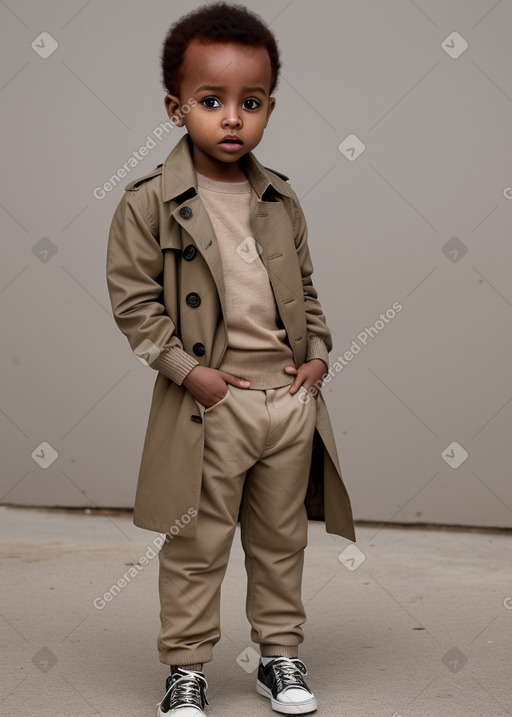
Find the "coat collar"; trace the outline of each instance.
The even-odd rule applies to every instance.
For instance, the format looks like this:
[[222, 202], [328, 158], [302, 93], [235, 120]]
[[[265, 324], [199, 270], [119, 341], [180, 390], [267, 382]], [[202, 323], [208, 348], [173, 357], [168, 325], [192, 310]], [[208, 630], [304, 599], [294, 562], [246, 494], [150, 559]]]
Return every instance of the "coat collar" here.
[[[168, 156], [162, 168], [162, 198], [164, 202], [174, 199], [192, 188], [197, 192], [197, 183], [192, 158], [192, 142], [187, 132], [180, 140]], [[281, 195], [292, 197], [291, 193], [286, 182], [270, 174], [250, 151], [241, 159], [241, 165], [258, 197], [261, 200], [264, 193], [270, 186]]]

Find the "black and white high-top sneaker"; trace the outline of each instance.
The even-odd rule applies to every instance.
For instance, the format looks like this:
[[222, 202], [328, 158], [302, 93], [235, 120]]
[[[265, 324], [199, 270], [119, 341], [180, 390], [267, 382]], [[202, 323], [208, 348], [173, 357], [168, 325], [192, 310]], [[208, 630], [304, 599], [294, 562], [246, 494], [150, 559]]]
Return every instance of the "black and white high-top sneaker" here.
[[205, 694], [208, 686], [205, 676], [202, 672], [189, 670], [181, 667], [176, 667], [166, 681], [166, 694], [157, 707], [157, 717], [205, 717], [203, 710], [205, 704], [209, 704]]
[[307, 685], [303, 677], [307, 672], [305, 664], [297, 658], [275, 657], [264, 666], [260, 658], [256, 688], [258, 693], [270, 699], [272, 710], [286, 714], [305, 714], [317, 710], [317, 700]]

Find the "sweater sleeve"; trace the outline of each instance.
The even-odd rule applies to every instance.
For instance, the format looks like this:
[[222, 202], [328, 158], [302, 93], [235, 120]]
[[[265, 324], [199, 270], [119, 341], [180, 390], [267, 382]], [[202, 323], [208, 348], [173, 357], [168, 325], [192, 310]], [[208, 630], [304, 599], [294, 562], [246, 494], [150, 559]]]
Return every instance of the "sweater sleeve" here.
[[329, 367], [329, 360], [328, 355], [329, 353], [324, 341], [321, 337], [313, 335], [309, 335], [308, 340], [305, 362], [315, 358], [321, 359], [325, 363], [327, 368]]
[[149, 365], [153, 368], [159, 371], [175, 383], [181, 385], [183, 381], [190, 371], [200, 363], [178, 346], [174, 346], [165, 350]]

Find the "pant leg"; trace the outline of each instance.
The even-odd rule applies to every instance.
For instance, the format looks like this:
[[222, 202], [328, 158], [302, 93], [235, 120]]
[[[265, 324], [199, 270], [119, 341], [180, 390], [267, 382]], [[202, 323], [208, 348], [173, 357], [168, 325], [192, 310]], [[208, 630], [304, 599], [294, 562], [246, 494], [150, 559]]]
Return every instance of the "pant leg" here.
[[220, 640], [220, 590], [227, 566], [238, 515], [246, 472], [260, 454], [268, 428], [268, 417], [264, 407], [265, 398], [263, 391], [252, 391], [243, 403], [238, 402], [238, 394], [230, 387], [225, 399], [206, 410], [198, 403], [204, 423], [205, 433], [202, 482], [197, 521], [197, 534], [195, 539], [181, 537], [179, 533], [163, 545], [159, 554], [159, 586], [161, 627], [157, 642], [160, 661], [166, 664], [182, 664], [203, 663], [211, 660], [213, 646]]
[[248, 581], [246, 611], [251, 627], [251, 639], [260, 645], [261, 655], [266, 656], [277, 654], [290, 657], [298, 656], [298, 646], [303, 640], [302, 624], [307, 619], [301, 599], [304, 550], [307, 544], [307, 514], [304, 502], [308, 483], [317, 407], [316, 401], [300, 402], [299, 397], [302, 388], [294, 395], [289, 394], [289, 385], [275, 389], [266, 389], [265, 394], [270, 427], [260, 459], [247, 471], [241, 513], [241, 535]]

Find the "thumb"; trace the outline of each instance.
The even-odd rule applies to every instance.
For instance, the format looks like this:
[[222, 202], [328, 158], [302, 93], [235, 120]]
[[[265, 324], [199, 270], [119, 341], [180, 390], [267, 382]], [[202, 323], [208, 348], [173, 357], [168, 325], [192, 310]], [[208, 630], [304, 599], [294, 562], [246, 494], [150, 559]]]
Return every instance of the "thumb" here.
[[290, 386], [290, 393], [294, 394], [297, 392], [301, 384], [299, 377], [299, 373], [298, 369], [293, 366], [286, 366], [285, 371], [290, 375], [294, 375], [295, 379]]
[[250, 381], [235, 376], [226, 372], [222, 372], [223, 377], [226, 383], [242, 388], [248, 388], [250, 385]]

